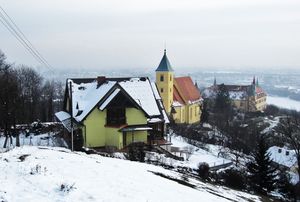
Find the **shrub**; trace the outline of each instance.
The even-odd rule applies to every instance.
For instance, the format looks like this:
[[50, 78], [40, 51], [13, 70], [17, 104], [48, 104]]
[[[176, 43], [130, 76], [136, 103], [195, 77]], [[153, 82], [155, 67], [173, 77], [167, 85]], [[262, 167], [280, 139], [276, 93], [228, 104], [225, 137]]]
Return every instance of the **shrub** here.
[[145, 156], [144, 147], [144, 143], [140, 142], [135, 142], [137, 143], [131, 143], [128, 147], [128, 154], [127, 158], [132, 161], [137, 161], [144, 162]]
[[241, 190], [246, 188], [246, 174], [245, 172], [233, 169], [228, 169], [221, 173], [220, 172], [220, 177], [223, 181], [226, 186], [236, 189]]
[[75, 189], [74, 185], [76, 184], [74, 183], [71, 185], [66, 183], [62, 183], [60, 186], [59, 190], [62, 192], [68, 193], [72, 190]]
[[209, 178], [209, 169], [210, 169], [209, 165], [205, 162], [202, 162], [198, 164], [198, 170], [197, 170], [199, 177], [203, 180], [208, 180]]
[[42, 171], [41, 167], [42, 166], [38, 164], [36, 165], [35, 166], [31, 168], [30, 174], [33, 175], [37, 174], [41, 174], [41, 169]]
[[282, 196], [286, 201], [293, 201], [297, 196], [297, 192], [298, 194], [300, 190], [297, 191], [297, 186], [292, 184], [291, 181], [291, 176], [286, 172], [281, 170], [278, 176], [278, 178], [276, 186], [277, 190]]

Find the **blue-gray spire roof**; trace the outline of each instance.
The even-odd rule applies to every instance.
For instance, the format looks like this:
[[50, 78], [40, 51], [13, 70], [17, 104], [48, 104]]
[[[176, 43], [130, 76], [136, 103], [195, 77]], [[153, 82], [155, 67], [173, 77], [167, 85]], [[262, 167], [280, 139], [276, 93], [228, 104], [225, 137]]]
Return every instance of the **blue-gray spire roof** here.
[[155, 70], [158, 71], [174, 71], [172, 68], [170, 63], [167, 57], [166, 52], [166, 48], [164, 51], [164, 56], [163, 56], [159, 65], [157, 69]]

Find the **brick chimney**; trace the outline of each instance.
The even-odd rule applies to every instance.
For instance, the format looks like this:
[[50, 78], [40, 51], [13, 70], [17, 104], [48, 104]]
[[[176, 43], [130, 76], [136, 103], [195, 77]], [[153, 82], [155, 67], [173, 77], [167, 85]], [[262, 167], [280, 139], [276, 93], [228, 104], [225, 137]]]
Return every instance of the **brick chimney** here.
[[106, 80], [106, 77], [104, 76], [98, 76], [97, 79], [97, 88], [103, 84]]

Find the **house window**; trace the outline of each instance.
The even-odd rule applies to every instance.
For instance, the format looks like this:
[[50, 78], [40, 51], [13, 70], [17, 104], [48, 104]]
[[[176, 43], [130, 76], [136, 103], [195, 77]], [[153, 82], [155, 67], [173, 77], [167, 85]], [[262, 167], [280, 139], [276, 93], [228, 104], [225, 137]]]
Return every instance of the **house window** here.
[[161, 93], [163, 93], [163, 88], [161, 88]]
[[172, 92], [172, 88], [170, 88], [170, 94]]
[[164, 76], [162, 74], [160, 77], [160, 81], [164, 81]]
[[126, 124], [125, 108], [115, 107], [113, 108], [108, 108], [107, 111], [107, 125], [119, 125]]
[[170, 81], [172, 81], [172, 75], [170, 75]]
[[190, 108], [190, 119], [192, 119], [192, 108]]

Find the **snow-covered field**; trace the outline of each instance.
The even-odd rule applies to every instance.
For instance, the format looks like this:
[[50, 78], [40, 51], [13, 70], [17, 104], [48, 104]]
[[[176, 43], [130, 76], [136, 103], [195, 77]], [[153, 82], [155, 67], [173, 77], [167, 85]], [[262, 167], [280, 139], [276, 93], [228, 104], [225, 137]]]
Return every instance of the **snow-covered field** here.
[[211, 151], [204, 150], [187, 143], [182, 136], [173, 136], [171, 140], [172, 144], [172, 146], [178, 147], [183, 149], [188, 148], [192, 148], [193, 152], [187, 161], [186, 157], [185, 160], [182, 164], [186, 166], [187, 167], [193, 168], [197, 168], [197, 167], [200, 162], [204, 162], [208, 163], [210, 167], [216, 166], [224, 164], [231, 162], [231, 161], [217, 156], [217, 153], [214, 153]]
[[268, 96], [267, 99], [267, 104], [278, 106], [278, 107], [283, 108], [295, 110], [300, 111], [300, 102], [286, 97], [278, 97]]
[[0, 179], [1, 184], [0, 191], [0, 201], [7, 201], [11, 202], [18, 201], [106, 201], [135, 201], [142, 202], [161, 201], [165, 202], [170, 201], [227, 201], [259, 201], [259, 197], [242, 192], [235, 191], [230, 189], [203, 183], [194, 179], [185, 179], [189, 183], [196, 186], [193, 188], [180, 184], [172, 180], [160, 176], [154, 173], [160, 173], [171, 178], [182, 179], [181, 174], [152, 165], [118, 159], [104, 157], [97, 155], [88, 155], [80, 152], [72, 153], [68, 149], [52, 147], [23, 146], [4, 153], [0, 153], [0, 168], [1, 172]]
[[[21, 133], [20, 136], [20, 145], [43, 146], [62, 147], [67, 147], [67, 145], [65, 141], [60, 137], [55, 136], [55, 133], [47, 133], [36, 135], [30, 134], [30, 135], [26, 137], [26, 135]], [[4, 136], [0, 136], [0, 152], [1, 152], [14, 148], [16, 145], [16, 138], [14, 137], [12, 137], [12, 139], [8, 139], [7, 146], [7, 148], [3, 148], [4, 142], [5, 142], [5, 138]]]

